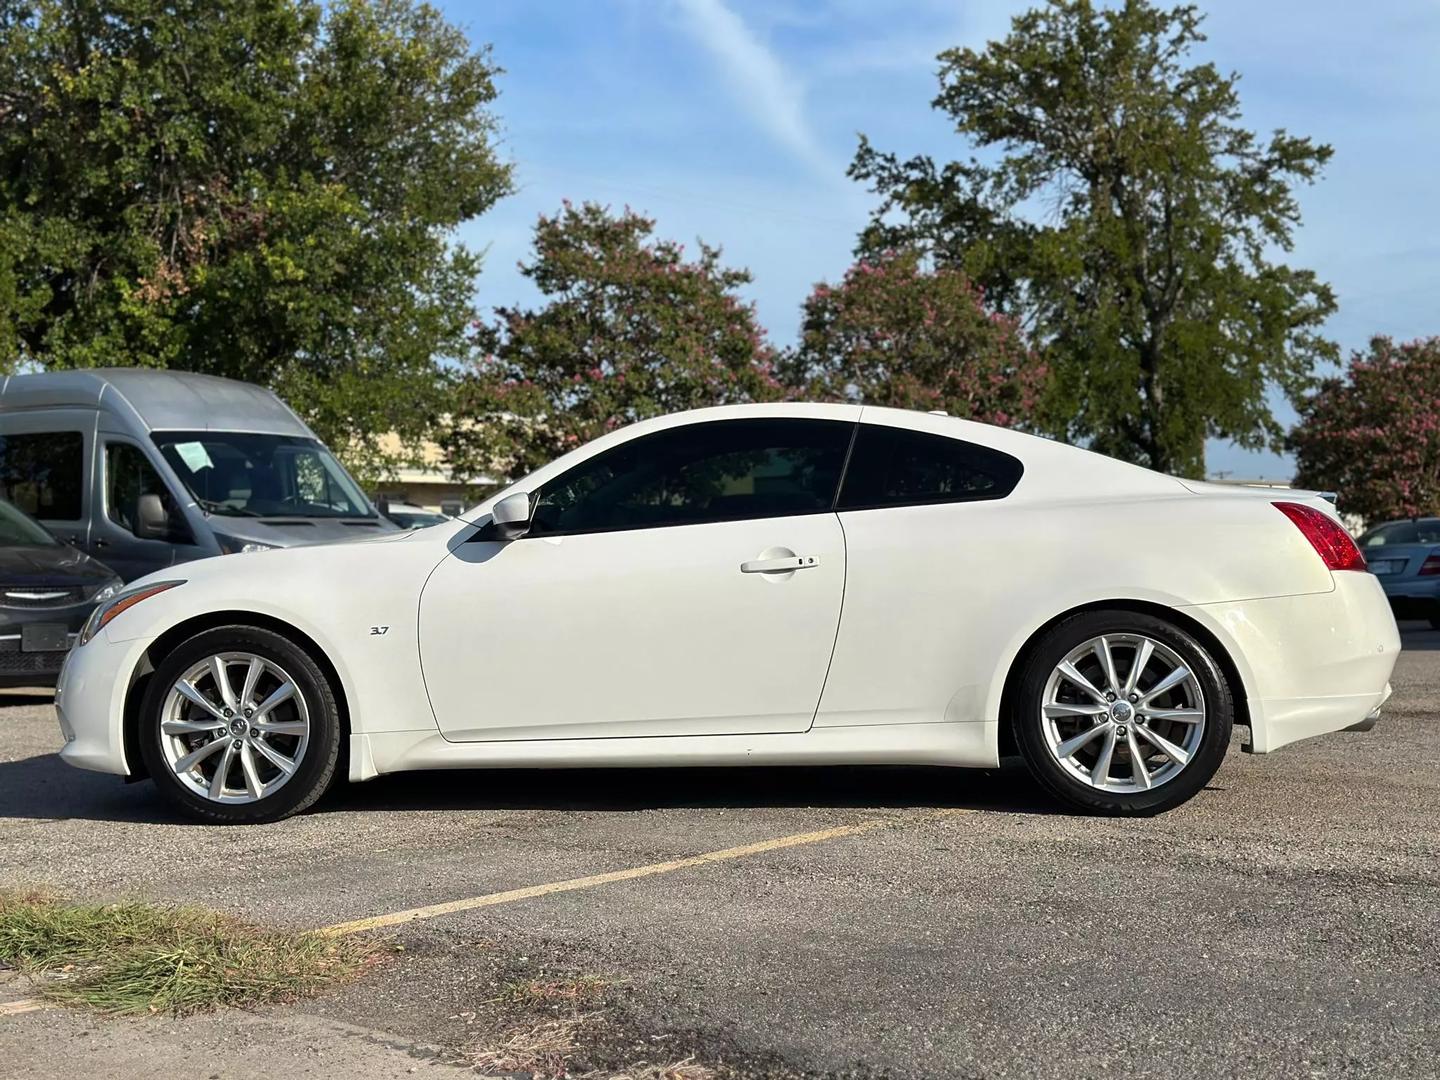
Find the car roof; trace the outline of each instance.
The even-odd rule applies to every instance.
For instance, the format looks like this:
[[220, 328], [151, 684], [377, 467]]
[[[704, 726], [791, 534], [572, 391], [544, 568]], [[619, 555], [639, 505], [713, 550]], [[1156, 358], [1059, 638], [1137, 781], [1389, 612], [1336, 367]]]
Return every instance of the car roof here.
[[8, 376], [0, 384], [0, 410], [81, 407], [113, 410], [141, 423], [147, 430], [188, 430], [234, 431], [314, 437], [308, 427], [270, 390], [248, 383], [204, 374], [141, 368], [101, 368]]

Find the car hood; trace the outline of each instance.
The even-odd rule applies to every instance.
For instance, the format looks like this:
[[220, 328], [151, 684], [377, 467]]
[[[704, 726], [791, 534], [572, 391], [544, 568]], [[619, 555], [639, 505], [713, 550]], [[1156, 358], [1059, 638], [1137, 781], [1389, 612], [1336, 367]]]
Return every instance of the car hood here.
[[393, 539], [405, 532], [381, 516], [370, 519], [282, 518], [253, 518], [213, 514], [208, 519], [210, 526], [217, 534], [246, 543], [259, 543], [274, 547], [290, 547], [371, 539]]
[[24, 586], [82, 587], [99, 586], [116, 579], [117, 575], [101, 562], [68, 545], [58, 544], [54, 546], [0, 546], [0, 584]]

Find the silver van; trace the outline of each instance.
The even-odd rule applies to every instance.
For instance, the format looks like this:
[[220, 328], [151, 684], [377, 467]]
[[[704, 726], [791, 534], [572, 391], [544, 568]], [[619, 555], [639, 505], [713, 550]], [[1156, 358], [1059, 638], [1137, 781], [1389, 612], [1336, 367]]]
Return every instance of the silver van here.
[[206, 375], [137, 368], [81, 370], [10, 376], [0, 381], [0, 495], [36, 518], [60, 538], [107, 564], [127, 581], [176, 563], [220, 554], [374, 536], [399, 530], [380, 514], [325, 446], [275, 394], [251, 384]]

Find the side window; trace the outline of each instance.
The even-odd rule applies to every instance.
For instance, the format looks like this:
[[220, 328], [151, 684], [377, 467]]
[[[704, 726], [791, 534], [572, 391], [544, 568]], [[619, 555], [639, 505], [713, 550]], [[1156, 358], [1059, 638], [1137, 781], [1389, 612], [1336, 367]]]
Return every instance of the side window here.
[[581, 464], [543, 487], [532, 520], [531, 535], [621, 530], [825, 512], [831, 510], [854, 424], [824, 420], [777, 419], [720, 421], [683, 426], [628, 442]]
[[952, 438], [886, 426], [860, 424], [837, 508], [843, 510], [997, 499], [1008, 495], [1019, 481], [1024, 468], [1017, 459], [996, 450]]
[[140, 449], [131, 443], [111, 442], [105, 444], [105, 499], [107, 516], [116, 525], [138, 536], [139, 504], [141, 496], [148, 494], [158, 494], [175, 531], [184, 531], [173, 499], [163, 481]]
[[82, 515], [83, 465], [84, 438], [80, 432], [67, 432], [0, 435], [0, 495], [30, 515], [43, 520], [79, 521]]

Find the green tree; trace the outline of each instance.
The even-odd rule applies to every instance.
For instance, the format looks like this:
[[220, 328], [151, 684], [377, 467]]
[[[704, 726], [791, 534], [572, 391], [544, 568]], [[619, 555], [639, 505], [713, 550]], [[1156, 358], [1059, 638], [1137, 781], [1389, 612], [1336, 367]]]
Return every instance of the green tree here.
[[450, 467], [459, 475], [512, 478], [621, 425], [668, 412], [720, 404], [781, 397], [783, 390], [773, 371], [774, 354], [750, 307], [735, 292], [751, 279], [747, 271], [722, 267], [719, 250], [700, 243], [697, 257], [687, 259], [683, 245], [653, 237], [654, 220], [627, 209], [618, 215], [595, 203], [567, 204], [556, 216], [540, 218], [534, 233], [534, 258], [521, 269], [547, 299], [540, 309], [503, 308], [477, 332], [478, 357], [459, 384], [452, 424], [444, 442]]
[[461, 356], [467, 346], [478, 257], [452, 241], [455, 226], [482, 213], [509, 189], [510, 176], [494, 151], [495, 66], [432, 8], [405, 0], [231, 0], [0, 0], [0, 366], [146, 365], [207, 372], [262, 383], [279, 391], [336, 450], [371, 477], [387, 468], [375, 440], [392, 428], [415, 447], [445, 404], [443, 358]]
[[953, 415], [1003, 425], [1036, 426], [1047, 376], [1046, 366], [1027, 348], [1012, 318], [986, 311], [981, 292], [961, 271], [946, 267], [927, 271], [917, 253], [905, 252], [862, 260], [848, 271], [840, 285], [818, 284], [805, 302], [801, 342], [782, 361], [782, 379], [804, 397], [846, 400], [908, 409], [943, 410]]
[[1303, 392], [1315, 362], [1337, 356], [1317, 330], [1335, 306], [1333, 294], [1312, 272], [1274, 261], [1274, 252], [1288, 250], [1300, 216], [1293, 186], [1315, 179], [1331, 149], [1278, 130], [1265, 142], [1241, 126], [1236, 77], [1187, 59], [1203, 37], [1194, 7], [1161, 10], [1142, 0], [1099, 9], [1088, 0], [1056, 0], [1013, 19], [1010, 35], [979, 50], [953, 49], [940, 54], [940, 93], [933, 103], [982, 156], [946, 163], [879, 152], [864, 138], [849, 172], [882, 198], [859, 246], [863, 254], [919, 244], [938, 262], [964, 269], [1001, 309], [1015, 316], [1051, 359], [1067, 435], [1106, 453], [1170, 472], [1200, 475], [1206, 436], [1225, 437], [1251, 448], [1272, 444], [1283, 435], [1267, 404], [1267, 386]]
[[1341, 508], [1371, 520], [1440, 514], [1440, 336], [1397, 345], [1385, 336], [1372, 339], [1367, 352], [1355, 352], [1344, 375], [1323, 379], [1316, 391], [1300, 404], [1300, 420], [1290, 435], [1290, 447], [1296, 454], [1297, 486], [1337, 491]]

